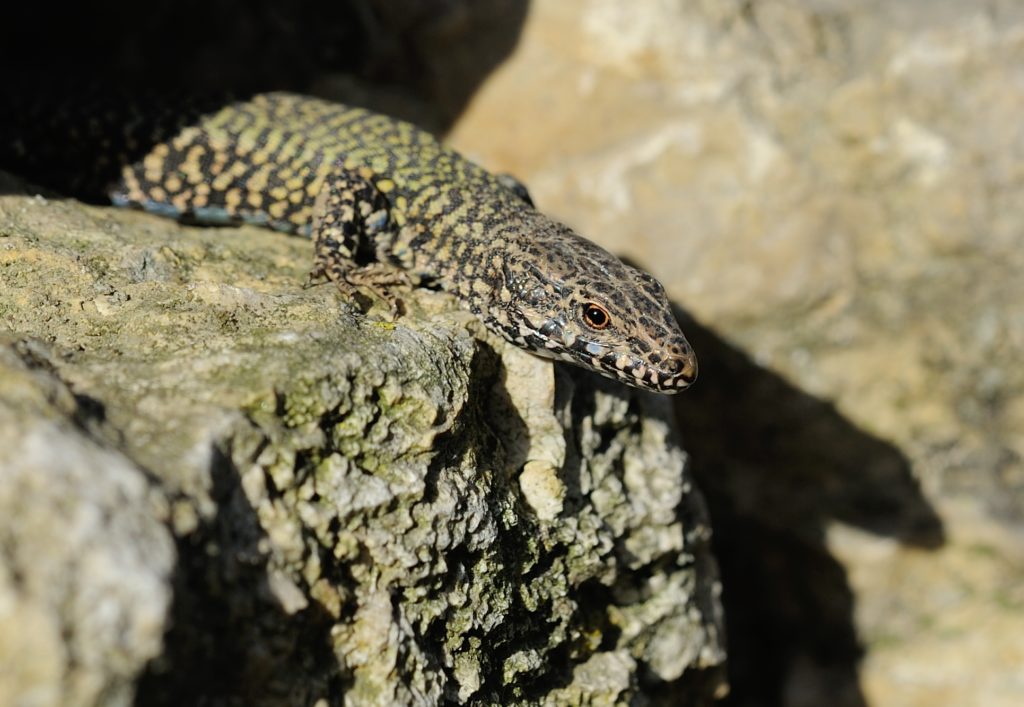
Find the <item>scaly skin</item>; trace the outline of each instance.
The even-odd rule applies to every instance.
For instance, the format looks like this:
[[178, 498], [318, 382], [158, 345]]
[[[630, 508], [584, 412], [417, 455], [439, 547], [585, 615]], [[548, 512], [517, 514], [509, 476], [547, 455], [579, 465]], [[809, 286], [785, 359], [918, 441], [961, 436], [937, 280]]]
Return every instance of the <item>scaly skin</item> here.
[[404, 278], [450, 291], [492, 330], [535, 354], [567, 360], [633, 386], [672, 394], [685, 388], [696, 378], [696, 358], [677, 325], [663, 287], [651, 276], [628, 265], [534, 209], [524, 189], [510, 178], [495, 176], [442, 145], [429, 134], [408, 123], [360, 109], [295, 95], [274, 92], [229, 105], [196, 121], [121, 170], [120, 182], [107, 193], [115, 203], [203, 223], [249, 222], [316, 238], [316, 273], [335, 280], [343, 288]]

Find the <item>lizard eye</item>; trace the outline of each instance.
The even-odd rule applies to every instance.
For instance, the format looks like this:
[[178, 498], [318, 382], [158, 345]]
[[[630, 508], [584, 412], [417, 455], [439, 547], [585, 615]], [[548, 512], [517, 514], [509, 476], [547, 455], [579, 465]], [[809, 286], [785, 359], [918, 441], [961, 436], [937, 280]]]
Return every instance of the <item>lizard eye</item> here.
[[588, 303], [583, 306], [583, 318], [586, 324], [594, 329], [601, 330], [606, 328], [610, 323], [610, 316], [607, 310], [603, 307], [595, 303]]

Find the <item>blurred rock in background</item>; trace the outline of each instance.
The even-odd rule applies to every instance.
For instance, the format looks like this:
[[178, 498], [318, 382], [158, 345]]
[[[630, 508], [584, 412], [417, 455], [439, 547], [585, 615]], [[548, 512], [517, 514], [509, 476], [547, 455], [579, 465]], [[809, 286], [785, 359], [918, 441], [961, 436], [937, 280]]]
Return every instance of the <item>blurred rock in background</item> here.
[[481, 89], [450, 136], [457, 146], [485, 163], [521, 176], [541, 208], [561, 217], [598, 242], [652, 270], [698, 324], [690, 324], [702, 367], [700, 384], [678, 399], [677, 412], [713, 517], [729, 635], [733, 703], [739, 705], [1024, 705], [1024, 366], [1024, 130], [1024, 5], [1012, 1], [938, 0], [829, 0], [695, 1], [534, 0], [517, 50]]

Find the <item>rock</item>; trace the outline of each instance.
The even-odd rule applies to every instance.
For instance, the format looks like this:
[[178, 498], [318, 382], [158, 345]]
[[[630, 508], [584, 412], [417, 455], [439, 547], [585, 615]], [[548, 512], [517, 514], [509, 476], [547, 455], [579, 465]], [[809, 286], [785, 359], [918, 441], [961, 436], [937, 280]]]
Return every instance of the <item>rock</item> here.
[[701, 360], [701, 380], [676, 403], [701, 488], [708, 495], [723, 578], [734, 704], [1024, 705], [1020, 672], [1024, 659], [1024, 559], [1021, 530], [1024, 513], [1024, 315], [1024, 204], [1020, 118], [1024, 111], [1024, 5], [1007, 1], [913, 0], [898, 3], [801, 0], [658, 2], [536, 0], [514, 55], [486, 83], [450, 136], [458, 147], [491, 167], [522, 177], [541, 208], [653, 271], [695, 319], [688, 332]]
[[308, 242], [253, 228], [192, 229], [150, 215], [12, 194], [0, 198], [0, 416], [5, 443], [0, 458], [0, 654], [20, 659], [0, 679], [0, 705], [248, 704], [618, 703], [671, 696], [681, 688], [698, 705], [719, 687], [724, 656], [717, 582], [704, 507], [692, 484], [667, 400], [507, 348], [442, 294], [418, 291], [401, 295], [408, 314], [390, 322], [379, 303], [365, 315], [328, 285], [303, 289], [310, 256]]
[[0, 704], [26, 706], [131, 705], [136, 681], [149, 660], [159, 654], [171, 600], [170, 576], [175, 560], [174, 543], [166, 527], [167, 505], [141, 468], [88, 430], [98, 402], [72, 393], [53, 372], [39, 345], [6, 341], [0, 348], [0, 658]]

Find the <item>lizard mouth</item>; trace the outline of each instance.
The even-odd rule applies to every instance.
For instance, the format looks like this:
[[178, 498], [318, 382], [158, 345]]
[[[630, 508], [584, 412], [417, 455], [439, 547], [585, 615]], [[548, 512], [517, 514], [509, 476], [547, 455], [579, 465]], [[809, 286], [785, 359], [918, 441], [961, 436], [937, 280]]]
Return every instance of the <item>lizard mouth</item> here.
[[684, 390], [697, 379], [697, 359], [691, 354], [684, 357], [670, 359], [655, 365], [634, 356], [612, 352], [598, 359], [601, 370], [630, 385], [665, 393], [675, 393]]
[[597, 372], [607, 377], [618, 380], [630, 386], [670, 394], [679, 392], [690, 386], [697, 377], [697, 359], [690, 351], [681, 356], [658, 358], [656, 363], [633, 354], [623, 352], [606, 345], [577, 339], [568, 345], [543, 331], [532, 336], [533, 341], [528, 341], [539, 355], [560, 359]]
[[697, 361], [689, 347], [683, 344], [681, 353], [670, 354], [666, 352], [639, 355], [627, 349], [585, 339], [566, 332], [563, 320], [549, 319], [540, 327], [520, 328], [516, 342], [543, 357], [562, 360], [589, 369], [633, 387], [669, 394], [680, 392], [690, 386], [697, 377]]

